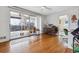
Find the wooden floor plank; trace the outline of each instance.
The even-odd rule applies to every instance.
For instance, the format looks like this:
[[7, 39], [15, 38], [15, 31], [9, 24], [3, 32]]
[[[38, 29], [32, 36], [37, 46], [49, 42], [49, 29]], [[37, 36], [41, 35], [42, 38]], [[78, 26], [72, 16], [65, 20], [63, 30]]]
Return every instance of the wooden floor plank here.
[[[44, 35], [37, 36], [33, 36], [26, 38], [28, 37], [21, 39], [23, 38], [15, 40], [9, 42], [1, 43], [0, 46], [0, 52], [4, 53], [2, 52], [11, 53], [69, 53], [73, 52], [71, 49], [67, 48], [64, 47], [59, 41], [57, 36], [48, 35], [42, 34]], [[15, 43], [16, 41], [16, 45]]]

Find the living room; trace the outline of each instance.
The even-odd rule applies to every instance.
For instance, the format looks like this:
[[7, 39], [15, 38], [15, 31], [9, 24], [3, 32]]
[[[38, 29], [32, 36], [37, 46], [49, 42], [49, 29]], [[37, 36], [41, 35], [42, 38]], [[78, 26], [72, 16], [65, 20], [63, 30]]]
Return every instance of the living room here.
[[0, 6], [0, 17], [1, 15], [0, 22], [0, 49], [1, 47], [0, 52], [4, 52], [8, 53], [10, 52], [15, 53], [13, 52], [18, 53], [19, 53], [23, 52], [21, 53], [30, 52], [39, 53], [43, 52], [42, 53], [46, 52], [51, 53], [73, 53], [73, 49], [75, 52], [79, 52], [77, 50], [78, 47], [74, 49], [73, 45], [79, 46], [75, 43], [74, 45], [73, 41], [73, 37], [75, 37], [71, 34], [77, 27], [78, 29], [79, 23], [78, 24], [79, 16], [79, 7], [73, 6]]

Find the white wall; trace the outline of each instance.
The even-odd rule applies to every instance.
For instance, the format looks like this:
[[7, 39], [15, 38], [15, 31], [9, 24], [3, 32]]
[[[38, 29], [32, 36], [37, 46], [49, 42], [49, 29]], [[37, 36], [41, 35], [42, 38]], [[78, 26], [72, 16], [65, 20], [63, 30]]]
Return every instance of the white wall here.
[[73, 8], [59, 12], [57, 12], [53, 14], [47, 16], [47, 23], [49, 24], [53, 24], [57, 26], [60, 24], [58, 24], [59, 22], [59, 16], [68, 15], [70, 19], [70, 17], [71, 15], [76, 14], [78, 16], [79, 11], [78, 13], [78, 8]]
[[7, 6], [0, 6], [0, 37], [6, 36], [6, 39], [0, 39], [0, 42], [8, 41], [9, 39], [9, 31], [10, 33], [9, 28], [9, 10]]
[[47, 24], [47, 17], [45, 16], [43, 16], [41, 22], [42, 34], [44, 32], [43, 29], [45, 24]]
[[[59, 16], [62, 16], [67, 15], [69, 20], [71, 20], [71, 17], [74, 13], [77, 17], [78, 20], [79, 18], [79, 8], [73, 8], [66, 10], [52, 14], [47, 16], [47, 23], [49, 24], [53, 24], [57, 26], [59, 26]], [[68, 48], [72, 48], [73, 40], [73, 36], [69, 31], [68, 39]], [[74, 27], [69, 25], [70, 28], [69, 29], [72, 27]], [[72, 30], [68, 30], [70, 31]], [[60, 40], [60, 39], [59, 38], [59, 40]]]

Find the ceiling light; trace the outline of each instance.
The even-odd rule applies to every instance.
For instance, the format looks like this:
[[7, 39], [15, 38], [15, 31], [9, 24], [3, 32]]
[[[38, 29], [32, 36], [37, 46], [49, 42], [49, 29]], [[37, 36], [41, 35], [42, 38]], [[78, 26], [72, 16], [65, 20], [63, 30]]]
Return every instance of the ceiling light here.
[[53, 10], [47, 6], [42, 6], [41, 9], [46, 10]]

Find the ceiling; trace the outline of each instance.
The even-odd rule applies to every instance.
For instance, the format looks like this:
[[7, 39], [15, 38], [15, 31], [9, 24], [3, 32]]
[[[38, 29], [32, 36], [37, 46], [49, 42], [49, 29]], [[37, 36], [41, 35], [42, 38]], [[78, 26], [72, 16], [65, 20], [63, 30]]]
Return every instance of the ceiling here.
[[44, 15], [48, 15], [53, 14], [53, 13], [62, 11], [70, 9], [74, 7], [75, 6], [45, 6], [50, 9], [42, 8], [44, 6], [18, 6], [20, 7], [34, 12]]

